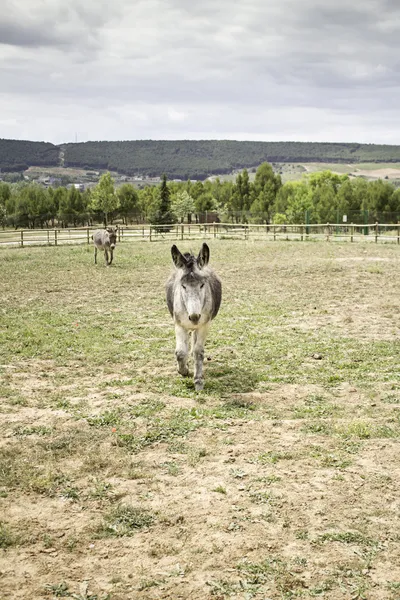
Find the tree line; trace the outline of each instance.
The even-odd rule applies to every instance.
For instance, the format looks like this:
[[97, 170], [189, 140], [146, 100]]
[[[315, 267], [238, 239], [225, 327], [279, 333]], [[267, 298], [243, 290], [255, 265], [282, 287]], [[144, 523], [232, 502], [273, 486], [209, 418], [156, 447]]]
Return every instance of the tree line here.
[[0, 139], [0, 170], [3, 172], [21, 172], [26, 170], [30, 166], [57, 166], [59, 162], [59, 148], [51, 143], [14, 140]]
[[12, 184], [0, 182], [0, 225], [25, 228], [59, 226], [64, 227], [119, 222], [125, 224], [149, 222], [158, 225], [172, 224], [178, 222], [194, 222], [275, 223], [339, 223], [345, 214], [350, 222], [398, 222], [400, 218], [400, 189], [396, 189], [389, 181], [379, 180], [369, 182], [364, 179], [335, 174], [330, 171], [318, 172], [304, 176], [301, 180], [283, 184], [280, 175], [276, 174], [269, 163], [264, 163], [258, 167], [252, 182], [246, 168], [238, 174], [235, 181], [222, 181], [218, 178], [213, 180], [180, 182], [168, 181], [165, 174], [159, 186], [147, 186], [138, 191], [132, 184], [126, 183], [116, 188], [110, 173], [104, 173], [95, 187], [82, 192], [74, 187], [45, 188], [38, 184], [20, 182]]

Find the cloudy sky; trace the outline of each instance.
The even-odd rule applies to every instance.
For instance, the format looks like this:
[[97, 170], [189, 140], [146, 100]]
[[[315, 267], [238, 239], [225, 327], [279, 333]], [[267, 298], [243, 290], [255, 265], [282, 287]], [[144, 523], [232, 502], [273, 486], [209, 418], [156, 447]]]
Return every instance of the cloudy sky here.
[[14, 0], [2, 0], [0, 23], [0, 137], [51, 141], [55, 143], [94, 140], [147, 139], [206, 139], [330, 141], [346, 141], [400, 144], [400, 0], [248, 0], [239, 3], [232, 0]]

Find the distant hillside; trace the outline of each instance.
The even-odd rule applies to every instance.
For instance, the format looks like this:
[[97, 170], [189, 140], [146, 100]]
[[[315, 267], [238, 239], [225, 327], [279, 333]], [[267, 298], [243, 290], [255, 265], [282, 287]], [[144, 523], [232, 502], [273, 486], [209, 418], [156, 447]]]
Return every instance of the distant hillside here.
[[57, 166], [59, 159], [59, 148], [50, 143], [0, 139], [0, 169], [4, 172], [11, 172], [24, 171], [30, 166]]
[[108, 169], [131, 175], [139, 173], [150, 176], [157, 176], [165, 172], [170, 177], [185, 179], [189, 177], [202, 179], [212, 174], [229, 173], [234, 169], [255, 167], [265, 161], [274, 162], [350, 162], [354, 163], [365, 162], [392, 162], [400, 161], [400, 146], [348, 144], [281, 142], [199, 141], [125, 141], [123, 142], [92, 142], [65, 145], [65, 166], [78, 166], [90, 169]]
[[64, 150], [63, 163], [64, 167], [75, 167], [90, 170], [110, 170], [129, 175], [140, 174], [150, 176], [158, 176], [165, 172], [169, 178], [191, 178], [202, 179], [213, 174], [226, 174], [238, 169], [256, 167], [263, 162], [296, 163], [318, 162], [335, 163], [400, 162], [400, 146], [346, 143], [260, 142], [219, 141], [212, 140], [202, 141], [149, 141], [93, 142], [66, 144], [59, 147], [49, 143], [0, 139], [0, 168], [4, 171], [21, 171], [30, 166], [54, 166], [59, 164], [60, 150]]

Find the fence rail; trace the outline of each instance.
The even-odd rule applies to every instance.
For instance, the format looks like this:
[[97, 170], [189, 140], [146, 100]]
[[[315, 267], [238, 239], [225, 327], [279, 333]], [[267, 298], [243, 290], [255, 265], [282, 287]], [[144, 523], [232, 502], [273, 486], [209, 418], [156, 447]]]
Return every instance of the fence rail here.
[[[123, 226], [118, 229], [118, 242], [141, 241], [153, 242], [167, 240], [175, 241], [182, 240], [224, 239], [257, 240], [302, 240], [351, 241], [392, 242], [400, 244], [400, 224], [320, 224], [305, 224], [264, 225], [220, 223], [211, 224], [184, 224], [157, 226], [149, 225]], [[47, 245], [88, 244], [92, 243], [91, 235], [96, 228], [86, 227], [63, 229], [42, 229], [6, 230], [0, 231], [0, 246], [11, 246], [20, 247], [40, 245]]]

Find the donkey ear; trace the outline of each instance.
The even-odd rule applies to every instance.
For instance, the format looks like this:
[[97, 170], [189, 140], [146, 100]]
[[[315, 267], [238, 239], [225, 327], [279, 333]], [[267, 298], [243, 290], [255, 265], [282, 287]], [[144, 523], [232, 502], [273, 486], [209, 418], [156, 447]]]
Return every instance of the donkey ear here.
[[202, 267], [208, 264], [210, 255], [210, 251], [208, 245], [205, 243], [203, 243], [198, 256], [197, 259], [197, 263], [199, 267]]
[[176, 266], [176, 267], [181, 268], [185, 266], [187, 262], [185, 258], [178, 249], [176, 245], [171, 246], [171, 253], [173, 261]]

